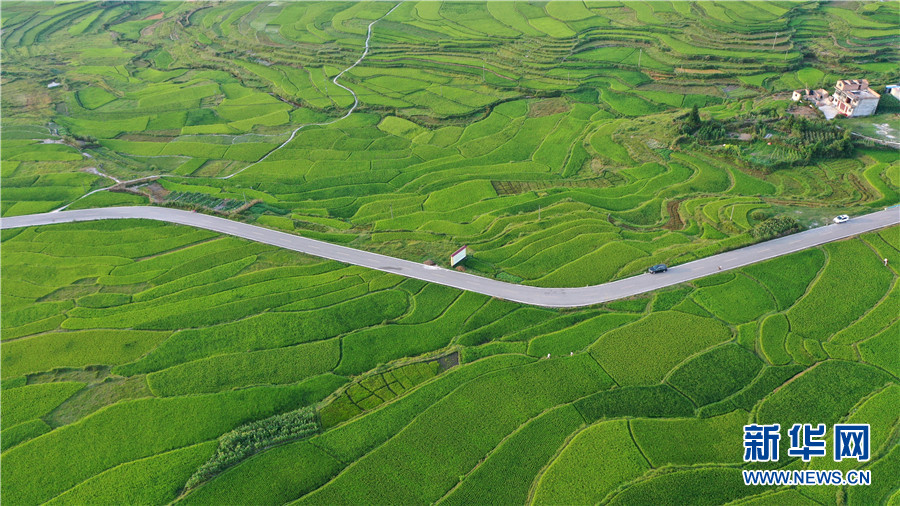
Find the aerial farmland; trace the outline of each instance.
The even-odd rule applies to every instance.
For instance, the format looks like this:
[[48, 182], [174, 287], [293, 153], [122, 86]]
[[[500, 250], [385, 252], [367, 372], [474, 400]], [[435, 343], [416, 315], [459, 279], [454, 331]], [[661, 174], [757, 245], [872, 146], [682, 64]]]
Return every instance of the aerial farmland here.
[[898, 2], [680, 1], [370, 1], [4, 2], [0, 6], [0, 266], [0, 495], [8, 505], [204, 504], [413, 505], [750, 504], [900, 505], [900, 8]]

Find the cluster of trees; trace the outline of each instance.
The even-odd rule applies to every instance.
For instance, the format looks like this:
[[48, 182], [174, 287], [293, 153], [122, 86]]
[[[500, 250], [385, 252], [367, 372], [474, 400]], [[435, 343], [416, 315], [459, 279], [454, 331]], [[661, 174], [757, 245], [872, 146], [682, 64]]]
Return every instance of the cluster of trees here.
[[206, 481], [222, 471], [259, 451], [278, 443], [308, 437], [318, 432], [320, 428], [315, 409], [311, 407], [306, 407], [241, 426], [219, 437], [219, 445], [215, 454], [191, 476], [184, 488], [189, 490]]
[[800, 225], [794, 218], [790, 217], [779, 216], [768, 219], [756, 225], [750, 232], [751, 236], [758, 239], [769, 239], [797, 232], [801, 229]]
[[773, 144], [774, 152], [761, 157], [752, 147], [730, 146], [720, 149], [730, 151], [735, 157], [756, 165], [761, 165], [768, 171], [791, 167], [808, 165], [818, 159], [841, 158], [853, 155], [854, 144], [849, 130], [843, 130], [832, 123], [807, 119], [789, 114], [777, 119], [778, 115], [772, 110], [760, 111], [751, 118], [736, 119], [726, 122], [714, 119], [703, 120], [700, 116], [698, 107], [694, 106], [689, 113], [681, 118], [677, 126], [682, 135], [700, 143], [708, 142], [712, 143], [727, 139], [729, 130], [745, 130], [751, 120], [751, 142], [769, 139], [768, 144]]
[[688, 135], [700, 140], [711, 141], [716, 141], [727, 137], [727, 131], [724, 125], [719, 121], [713, 119], [707, 120], [703, 120], [700, 118], [698, 106], [694, 105], [690, 112], [684, 118], [679, 127], [680, 132], [684, 135]]
[[807, 165], [814, 159], [847, 157], [853, 155], [853, 144], [850, 131], [839, 129], [836, 125], [819, 121], [811, 121], [804, 118], [791, 115], [775, 124], [787, 135], [783, 137], [783, 142], [792, 146], [799, 151], [801, 157], [792, 164], [796, 165]]

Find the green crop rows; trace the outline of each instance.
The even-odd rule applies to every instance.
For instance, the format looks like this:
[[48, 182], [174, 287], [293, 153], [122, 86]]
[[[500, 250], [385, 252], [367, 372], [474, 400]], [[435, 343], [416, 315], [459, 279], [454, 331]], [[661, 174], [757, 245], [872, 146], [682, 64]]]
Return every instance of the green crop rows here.
[[[586, 308], [561, 310], [532, 307], [185, 227], [138, 220], [111, 220], [4, 230], [0, 236], [0, 375], [2, 496], [10, 504], [609, 504], [897, 504], [900, 375], [900, 227], [892, 227], [647, 294]], [[769, 218], [791, 216], [804, 227], [826, 225], [836, 214], [862, 214], [900, 203], [900, 155], [869, 140], [857, 140], [839, 156], [802, 157], [805, 144], [841, 142], [840, 134], [820, 128], [792, 130], [798, 109], [786, 98], [794, 88], [831, 86], [840, 78], [867, 78], [877, 88], [897, 82], [900, 8], [896, 2], [216, 2], [78, 2], [4, 2], [0, 19], [3, 68], [0, 216], [126, 205], [164, 205], [228, 214], [230, 218], [419, 262], [445, 263], [450, 252], [468, 244], [467, 272], [500, 280], [548, 287], [589, 285], [632, 276], [657, 263], [679, 264], [756, 242], [750, 231]], [[865, 463], [781, 458], [779, 469], [871, 469], [872, 487], [746, 487], [741, 480], [741, 426], [754, 423], [871, 423], [872, 459]], [[897, 110], [878, 111], [877, 117], [835, 122], [871, 137], [896, 131]], [[683, 130], [694, 105], [705, 127]], [[97, 191], [124, 180], [128, 191]]]
[[[751, 421], [787, 423], [806, 418], [833, 423], [870, 408], [875, 435], [873, 479], [888, 480], [896, 418], [869, 405], [898, 388], [896, 266], [883, 267], [881, 254], [898, 255], [896, 227], [816, 248], [628, 301], [569, 311], [535, 309], [172, 225], [129, 220], [51, 226], [3, 231], [4, 277], [2, 371], [4, 493], [15, 504], [105, 502], [127, 497], [134, 502], [234, 503], [248, 500], [317, 503], [403, 502], [589, 503], [711, 497], [724, 501], [772, 492], [744, 487], [740, 480], [741, 426]], [[837, 294], [856, 303], [806, 324], [808, 309], [818, 300], [833, 300]], [[837, 277], [860, 270], [872, 283], [835, 285]], [[787, 264], [795, 267], [791, 285], [780, 283]]]
[[[577, 286], [630, 276], [659, 261], [675, 264], [752, 242], [748, 232], [767, 215], [828, 204], [802, 221], [819, 225], [837, 210], [859, 213], [898, 202], [897, 157], [876, 149], [859, 150], [849, 157], [766, 174], [736, 163], [729, 149], [706, 150], [678, 139], [675, 117], [694, 105], [717, 119], [784, 113], [787, 102], [771, 95], [805, 85], [829, 87], [850, 69], [881, 85], [898, 79], [893, 52], [900, 35], [895, 4], [867, 7], [751, 2], [695, 5], [678, 2], [588, 3], [551, 2], [545, 5], [403, 4], [386, 16], [390, 4], [224, 4], [196, 9], [189, 3], [113, 5], [87, 3], [42, 10], [28, 4], [9, 6], [3, 21], [5, 86], [2, 162], [3, 216], [49, 211], [70, 203], [78, 208], [167, 201], [173, 205], [231, 212], [250, 200], [262, 200], [238, 219], [418, 261], [442, 261], [463, 243], [469, 245], [468, 269], [478, 274], [543, 286]], [[85, 193], [111, 183], [89, 167], [125, 181], [154, 174], [168, 194]], [[339, 80], [359, 97], [359, 106], [349, 117], [336, 121], [353, 103], [353, 96], [331, 79], [358, 59], [369, 22], [375, 21], [368, 55]], [[776, 139], [775, 146], [744, 142], [759, 160], [798, 149]], [[747, 314], [724, 315], [732, 323], [766, 309], [757, 299]], [[822, 54], [851, 55], [837, 66]], [[63, 85], [45, 88], [52, 79]]]

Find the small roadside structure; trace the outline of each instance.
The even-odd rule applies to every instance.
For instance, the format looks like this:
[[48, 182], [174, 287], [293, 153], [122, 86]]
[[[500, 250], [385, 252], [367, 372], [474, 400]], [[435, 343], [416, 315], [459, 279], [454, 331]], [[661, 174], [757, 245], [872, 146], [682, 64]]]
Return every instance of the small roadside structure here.
[[836, 109], [838, 113], [843, 114], [848, 117], [856, 117], [869, 116], [874, 114], [881, 96], [873, 90], [869, 88], [869, 82], [865, 79], [855, 79], [851, 80], [843, 79], [836, 82], [835, 91], [832, 97], [832, 104]]
[[464, 261], [467, 257], [467, 246], [463, 246], [451, 255], [450, 259], [450, 263], [451, 267], [455, 267]]
[[50, 89], [58, 87], [62, 85], [61, 83], [54, 81], [47, 84], [47, 88]]

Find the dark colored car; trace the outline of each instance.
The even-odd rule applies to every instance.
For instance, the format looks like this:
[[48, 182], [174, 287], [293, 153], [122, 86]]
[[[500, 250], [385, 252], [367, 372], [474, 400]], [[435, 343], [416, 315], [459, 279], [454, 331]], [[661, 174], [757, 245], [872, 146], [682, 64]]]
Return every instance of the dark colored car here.
[[666, 264], [658, 264], [649, 268], [648, 271], [649, 273], [653, 274], [665, 272], [669, 269], [668, 268]]

